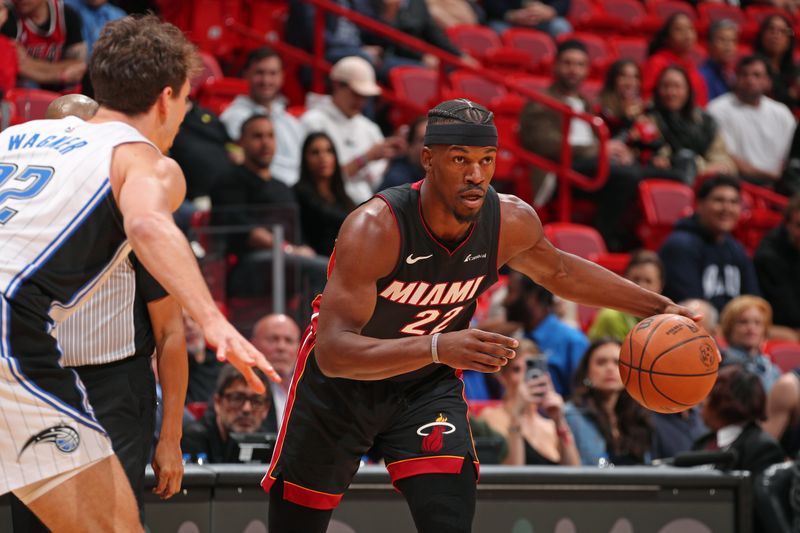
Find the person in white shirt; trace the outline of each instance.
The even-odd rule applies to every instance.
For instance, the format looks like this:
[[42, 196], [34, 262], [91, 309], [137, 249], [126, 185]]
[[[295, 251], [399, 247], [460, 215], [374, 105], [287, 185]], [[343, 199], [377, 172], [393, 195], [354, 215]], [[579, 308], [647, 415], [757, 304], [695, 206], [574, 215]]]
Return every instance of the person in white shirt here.
[[369, 199], [382, 179], [389, 158], [393, 158], [405, 150], [405, 139], [398, 136], [385, 138], [377, 125], [361, 113], [370, 97], [379, 95], [381, 91], [375, 80], [375, 72], [370, 63], [358, 56], [350, 56], [337, 61], [330, 73], [332, 95], [322, 97], [299, 119], [308, 132], [323, 131], [333, 140], [337, 154], [342, 162], [346, 179], [345, 190], [356, 205]]
[[299, 180], [300, 151], [305, 135], [304, 130], [297, 118], [288, 113], [286, 109], [286, 99], [280, 94], [284, 80], [284, 73], [281, 59], [273, 50], [264, 47], [253, 50], [248, 56], [244, 68], [244, 76], [249, 85], [249, 95], [238, 95], [221, 115], [220, 119], [225, 126], [231, 139], [239, 140], [243, 123], [253, 115], [269, 115], [275, 132], [276, 148], [270, 168], [271, 175], [290, 187]]
[[795, 126], [795, 119], [787, 106], [766, 96], [771, 83], [767, 64], [764, 59], [757, 56], [749, 56], [740, 60], [737, 65], [734, 91], [717, 97], [708, 104], [708, 111], [719, 124], [727, 148], [743, 178], [765, 185], [771, 185], [780, 178], [790, 147]]

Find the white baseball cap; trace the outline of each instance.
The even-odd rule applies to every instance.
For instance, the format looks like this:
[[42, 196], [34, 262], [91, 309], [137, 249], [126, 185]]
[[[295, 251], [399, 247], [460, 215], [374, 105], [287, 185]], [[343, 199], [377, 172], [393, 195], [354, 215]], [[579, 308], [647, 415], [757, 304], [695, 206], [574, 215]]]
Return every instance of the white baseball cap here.
[[358, 56], [349, 56], [339, 60], [332, 68], [330, 74], [331, 80], [347, 84], [354, 92], [362, 96], [375, 96], [381, 94], [381, 88], [377, 85], [374, 70], [371, 64], [366, 60]]

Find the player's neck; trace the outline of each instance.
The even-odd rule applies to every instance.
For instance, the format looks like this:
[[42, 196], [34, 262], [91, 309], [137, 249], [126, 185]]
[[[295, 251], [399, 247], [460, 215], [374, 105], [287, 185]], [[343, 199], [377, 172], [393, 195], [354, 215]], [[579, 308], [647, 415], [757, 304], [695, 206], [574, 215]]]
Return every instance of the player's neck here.
[[446, 241], [451, 243], [462, 241], [467, 235], [473, 222], [461, 222], [457, 220], [449, 208], [435, 197], [436, 193], [423, 182], [421, 192], [421, 210], [424, 223], [435, 237], [440, 241]]

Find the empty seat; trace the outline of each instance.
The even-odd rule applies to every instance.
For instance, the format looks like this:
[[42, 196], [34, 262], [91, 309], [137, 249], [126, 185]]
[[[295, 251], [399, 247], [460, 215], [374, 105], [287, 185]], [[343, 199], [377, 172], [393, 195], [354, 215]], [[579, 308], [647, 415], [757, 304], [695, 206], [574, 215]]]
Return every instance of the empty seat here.
[[800, 343], [779, 341], [768, 341], [764, 349], [767, 354], [771, 356], [773, 362], [780, 368], [782, 372], [788, 372], [800, 366]]
[[667, 19], [676, 13], [681, 13], [685, 14], [695, 22], [696, 22], [698, 18], [697, 14], [692, 5], [687, 2], [678, 0], [648, 0], [647, 5], [648, 11], [652, 14], [663, 20]]
[[193, 93], [196, 93], [202, 85], [211, 80], [224, 77], [222, 70], [216, 58], [211, 54], [204, 51], [200, 51], [199, 54], [201, 62], [201, 70], [191, 81], [191, 88]]
[[609, 253], [602, 237], [597, 230], [592, 227], [579, 224], [556, 222], [544, 225], [544, 234], [557, 248], [597, 263], [619, 274], [623, 273], [630, 259], [630, 254]]
[[610, 39], [611, 45], [615, 51], [618, 59], [627, 59], [635, 61], [638, 65], [642, 65], [646, 61], [647, 55], [648, 43], [646, 39], [642, 37], [615, 36]]
[[454, 71], [449, 77], [451, 84], [454, 97], [465, 97], [485, 105], [489, 105], [492, 99], [502, 97], [507, 94], [507, 89], [503, 86], [494, 83], [477, 74], [471, 72], [461, 71]]
[[219, 115], [230, 103], [236, 96], [241, 95], [248, 94], [249, 90], [248, 84], [246, 80], [238, 78], [230, 78], [225, 77], [217, 79], [212, 79], [203, 84], [198, 91], [198, 100], [200, 105]]
[[464, 52], [476, 58], [483, 58], [485, 51], [494, 48], [502, 46], [500, 39], [496, 32], [489, 27], [476, 25], [458, 25], [447, 28], [447, 35], [454, 45]]
[[535, 65], [530, 54], [525, 51], [505, 46], [501, 47], [493, 48], [486, 51], [484, 55], [484, 60], [485, 64], [494, 70], [503, 73], [516, 73], [529, 71], [534, 69]]
[[[423, 67], [411, 66], [396, 66], [389, 73], [389, 85], [399, 100], [416, 104], [426, 109], [431, 107], [438, 95], [438, 71]], [[394, 106], [390, 113], [390, 121], [396, 126], [412, 122], [420, 113], [413, 109]]]
[[684, 184], [666, 180], [648, 179], [639, 183], [639, 195], [642, 208], [642, 219], [637, 233], [647, 249], [657, 250], [672, 230], [675, 222], [691, 213], [694, 202], [694, 193], [691, 187]]
[[533, 70], [542, 73], [548, 73], [555, 57], [556, 48], [551, 37], [544, 32], [536, 30], [523, 28], [511, 28], [502, 33], [502, 40], [505, 45], [509, 47], [524, 51], [530, 55], [530, 60]]
[[32, 120], [44, 119], [47, 108], [52, 101], [62, 95], [58, 93], [37, 89], [14, 88], [7, 91], [4, 98], [12, 109], [10, 124], [18, 124]]

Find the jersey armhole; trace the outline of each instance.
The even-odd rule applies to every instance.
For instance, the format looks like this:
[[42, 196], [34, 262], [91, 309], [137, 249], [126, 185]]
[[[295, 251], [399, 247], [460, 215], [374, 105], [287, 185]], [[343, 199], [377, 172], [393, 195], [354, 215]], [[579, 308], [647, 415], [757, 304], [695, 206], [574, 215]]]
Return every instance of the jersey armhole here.
[[393, 218], [399, 235], [399, 243], [395, 265], [389, 274], [376, 281], [379, 286], [384, 280], [390, 279], [395, 276], [400, 269], [405, 240], [403, 231], [396, 213], [393, 207], [387, 198], [379, 193], [374, 195], [374, 198], [377, 198], [384, 202], [388, 207]]

